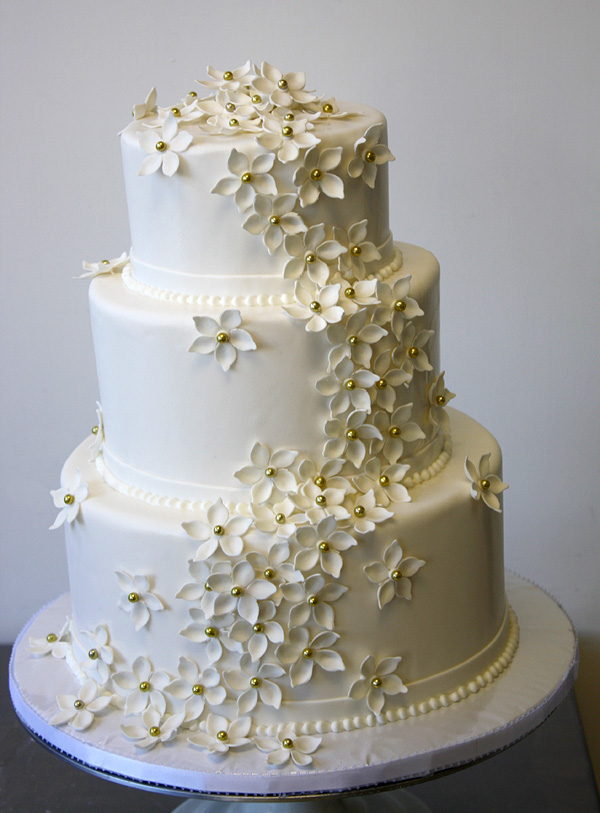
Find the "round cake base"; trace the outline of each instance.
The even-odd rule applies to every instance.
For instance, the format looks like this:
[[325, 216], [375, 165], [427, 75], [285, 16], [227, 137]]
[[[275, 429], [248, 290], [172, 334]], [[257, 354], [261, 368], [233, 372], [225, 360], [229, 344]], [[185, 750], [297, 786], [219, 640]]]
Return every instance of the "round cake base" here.
[[510, 746], [541, 724], [571, 689], [577, 673], [577, 640], [572, 624], [561, 607], [539, 587], [507, 572], [507, 596], [519, 620], [520, 642], [513, 662], [496, 681], [460, 702], [416, 717], [367, 729], [325, 735], [311, 768], [269, 768], [264, 755], [256, 749], [235, 752], [233, 757], [218, 758], [190, 747], [184, 739], [141, 752], [121, 734], [121, 715], [98, 716], [90, 728], [80, 733], [67, 726], [55, 727], [49, 722], [57, 711], [56, 695], [74, 693], [79, 683], [63, 661], [49, 657], [35, 658], [28, 649], [28, 637], [43, 638], [49, 630], [61, 628], [70, 611], [69, 595], [61, 596], [38, 613], [21, 632], [12, 652], [9, 681], [14, 708], [25, 727], [47, 746], [80, 767], [115, 781], [175, 795], [197, 795], [250, 801], [313, 797], [323, 794], [364, 793], [398, 786], [466, 765]]

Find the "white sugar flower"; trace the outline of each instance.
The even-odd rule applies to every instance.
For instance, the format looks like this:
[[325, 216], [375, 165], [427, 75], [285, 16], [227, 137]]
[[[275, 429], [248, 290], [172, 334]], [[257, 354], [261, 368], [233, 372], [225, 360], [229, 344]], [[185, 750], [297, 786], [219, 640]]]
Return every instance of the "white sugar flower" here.
[[391, 285], [380, 281], [377, 285], [377, 295], [381, 305], [374, 311], [373, 318], [374, 323], [383, 325], [391, 322], [392, 331], [398, 340], [401, 340], [406, 322], [423, 315], [423, 311], [415, 300], [409, 296], [410, 289], [411, 275], [407, 275], [398, 279]]
[[226, 754], [231, 749], [238, 748], [248, 744], [251, 740], [246, 736], [250, 733], [251, 717], [244, 717], [231, 721], [223, 716], [209, 713], [206, 722], [206, 728], [189, 737], [188, 741], [191, 745], [218, 755]]
[[338, 529], [338, 523], [334, 516], [328, 516], [321, 520], [317, 526], [307, 526], [299, 528], [296, 534], [296, 539], [303, 548], [296, 555], [294, 564], [299, 570], [310, 571], [319, 563], [323, 571], [335, 578], [339, 578], [343, 564], [343, 559], [341, 553], [356, 545], [356, 540], [348, 533]]
[[373, 403], [383, 408], [388, 412], [393, 412], [396, 401], [396, 397], [397, 388], [410, 381], [410, 375], [403, 369], [393, 367], [391, 351], [387, 350], [377, 356], [374, 361], [372, 368], [375, 375], [374, 389], [372, 393], [373, 399]]
[[381, 326], [369, 323], [369, 309], [361, 308], [343, 322], [328, 327], [327, 332], [328, 341], [334, 346], [329, 354], [329, 369], [331, 370], [344, 358], [351, 358], [354, 363], [361, 367], [368, 368], [372, 359], [373, 346], [387, 335], [387, 331]]
[[353, 478], [353, 482], [362, 493], [373, 491], [377, 504], [385, 507], [391, 503], [404, 502], [410, 502], [411, 498], [405, 486], [401, 484], [410, 467], [397, 463], [383, 467], [380, 459], [375, 457], [367, 461], [361, 473]]
[[320, 379], [316, 383], [317, 390], [323, 395], [331, 399], [329, 403], [330, 415], [334, 417], [351, 409], [363, 410], [368, 413], [371, 409], [371, 397], [368, 391], [378, 380], [378, 375], [368, 370], [356, 368], [350, 358], [342, 358], [331, 373]]
[[215, 573], [208, 577], [207, 584], [210, 590], [218, 594], [215, 600], [213, 614], [217, 616], [232, 613], [236, 613], [251, 624], [257, 622], [259, 611], [259, 602], [272, 596], [276, 591], [275, 585], [265, 578], [257, 578], [254, 569], [248, 561], [240, 561], [234, 565], [229, 573]]
[[220, 675], [216, 669], [209, 667], [201, 672], [197, 664], [193, 660], [180, 656], [178, 669], [180, 677], [169, 683], [165, 688], [165, 692], [184, 703], [184, 713], [183, 725], [199, 719], [204, 710], [205, 704], [220, 705], [226, 700], [226, 690], [220, 683]]
[[276, 586], [276, 591], [271, 597], [272, 602], [277, 606], [281, 603], [283, 596], [280, 589], [282, 583], [302, 581], [303, 577], [301, 573], [295, 569], [290, 560], [290, 548], [288, 540], [275, 542], [270, 548], [267, 555], [256, 551], [251, 552], [247, 555], [247, 559], [252, 565], [257, 573], [261, 573], [272, 583]]
[[497, 496], [508, 487], [508, 484], [504, 483], [499, 476], [490, 472], [490, 462], [491, 452], [481, 456], [478, 467], [466, 456], [465, 465], [465, 472], [468, 478], [471, 482], [470, 493], [474, 500], [482, 499], [487, 506], [498, 513], [502, 512], [501, 502]]
[[338, 258], [345, 249], [334, 240], [325, 240], [326, 233], [325, 225], [321, 223], [310, 227], [304, 234], [286, 235], [284, 239], [284, 249], [291, 259], [287, 261], [284, 270], [284, 279], [299, 279], [303, 274], [307, 274], [311, 281], [317, 285], [323, 286], [328, 282], [330, 274], [329, 263]]
[[314, 461], [308, 458], [304, 458], [299, 465], [298, 470], [301, 479], [305, 481], [311, 480], [320, 490], [329, 487], [343, 490], [344, 492], [351, 489], [349, 481], [344, 477], [340, 475], [344, 462], [342, 459], [332, 459], [324, 461], [321, 465], [317, 466]]
[[132, 111], [133, 119], [138, 120], [157, 113], [157, 90], [153, 87], [149, 92], [144, 102], [134, 105]]
[[296, 304], [283, 306], [287, 313], [295, 319], [306, 321], [305, 329], [309, 332], [319, 332], [325, 329], [328, 325], [341, 321], [344, 315], [344, 311], [339, 305], [340, 285], [327, 285], [320, 289], [308, 280], [301, 279], [296, 281], [294, 291]]
[[70, 648], [70, 620], [68, 616], [58, 634], [50, 631], [44, 638], [36, 638], [30, 637], [28, 643], [28, 649], [35, 657], [45, 656], [49, 654], [58, 659], [65, 658]]
[[311, 679], [315, 664], [327, 672], [344, 671], [345, 667], [341, 656], [330, 648], [340, 637], [337, 633], [327, 630], [319, 633], [311, 639], [307, 627], [296, 627], [290, 630], [288, 642], [279, 646], [276, 651], [276, 656], [282, 663], [291, 665], [290, 672], [290, 683], [293, 688], [306, 683]]
[[367, 656], [361, 665], [361, 677], [353, 682], [349, 690], [349, 697], [356, 699], [362, 699], [366, 695], [368, 708], [375, 714], [381, 714], [385, 701], [385, 695], [394, 695], [408, 691], [401, 678], [394, 673], [402, 659], [401, 657], [395, 657], [385, 658], [376, 664], [374, 656]]
[[78, 468], [75, 474], [69, 482], [65, 486], [50, 492], [53, 498], [55, 507], [61, 509], [50, 529], [55, 529], [61, 526], [65, 522], [72, 523], [79, 513], [81, 504], [88, 496], [89, 491], [87, 483], [81, 483], [81, 473]]
[[[302, 513], [298, 519], [299, 523], [303, 515], [305, 520], [314, 525], [326, 517], [331, 515], [340, 521], [348, 518], [348, 513], [343, 504], [347, 493], [354, 490], [347, 478], [335, 477], [318, 486], [314, 479], [308, 479], [300, 488], [297, 494], [293, 496], [293, 500], [298, 508]], [[329, 485], [330, 481], [336, 484]]]
[[150, 589], [150, 583], [147, 577], [139, 575], [132, 576], [125, 572], [116, 571], [119, 586], [122, 592], [118, 605], [122, 609], [131, 615], [136, 631], [140, 631], [149, 621], [151, 612], [158, 612], [165, 609], [162, 602]]
[[354, 149], [355, 156], [348, 166], [348, 174], [353, 178], [361, 178], [370, 188], [374, 188], [378, 166], [395, 159], [388, 147], [380, 142], [383, 126], [379, 125], [373, 125], [367, 129], [364, 135], [355, 142]]
[[251, 510], [255, 527], [259, 530], [266, 533], [275, 534], [279, 537], [286, 539], [293, 535], [296, 526], [295, 507], [293, 502], [287, 496], [283, 499], [273, 504], [260, 504], [252, 503]]
[[230, 637], [230, 633], [233, 621], [233, 615], [212, 618], [209, 623], [201, 610], [193, 608], [188, 611], [193, 621], [179, 633], [196, 644], [203, 645], [204, 655], [209, 663], [213, 664], [220, 660], [223, 654], [223, 648], [231, 652], [241, 652], [241, 644]]
[[256, 442], [251, 450], [250, 457], [252, 465], [245, 466], [236, 472], [234, 476], [245, 485], [252, 485], [252, 502], [262, 504], [271, 498], [274, 492], [277, 498], [296, 490], [297, 486], [296, 479], [290, 468], [298, 455], [298, 451], [286, 450], [278, 450], [273, 452], [264, 444]]
[[197, 107], [207, 118], [200, 126], [202, 130], [211, 134], [218, 132], [225, 134], [232, 135], [242, 132], [250, 132], [256, 134], [260, 133], [260, 120], [257, 115], [255, 107], [252, 103], [249, 95], [243, 91], [219, 91], [215, 97], [210, 97], [198, 101]]
[[418, 332], [413, 322], [408, 322], [405, 326], [399, 343], [394, 349], [392, 353], [392, 361], [406, 372], [409, 376], [408, 381], [412, 380], [413, 375], [415, 371], [421, 372], [433, 369], [430, 363], [425, 350], [425, 346], [429, 340], [434, 334], [434, 330], [420, 330]]
[[218, 320], [208, 316], [200, 316], [192, 318], [200, 335], [190, 346], [189, 351], [204, 355], [214, 353], [215, 358], [224, 371], [228, 370], [236, 360], [238, 351], [243, 352], [257, 349], [256, 345], [250, 334], [238, 326], [243, 322], [240, 313], [237, 309], [228, 309], [222, 313]]
[[305, 108], [311, 112], [318, 114], [319, 118], [325, 119], [330, 118], [345, 118], [355, 115], [346, 111], [342, 111], [334, 97], [329, 98], [322, 98], [307, 104]]
[[251, 659], [249, 653], [245, 653], [240, 659], [239, 668], [229, 670], [224, 673], [225, 682], [230, 689], [240, 693], [237, 699], [237, 709], [239, 715], [247, 714], [257, 706], [259, 700], [264, 704], [279, 709], [282, 698], [281, 688], [272, 681], [283, 676], [285, 672], [281, 666], [266, 663], [257, 668]]
[[313, 147], [305, 153], [303, 164], [296, 171], [293, 178], [294, 185], [299, 187], [299, 198], [302, 208], [315, 203], [322, 192], [327, 197], [337, 199], [344, 199], [344, 186], [343, 181], [339, 176], [335, 175], [330, 171], [339, 166], [342, 156], [342, 147], [332, 147], [319, 152], [317, 147]]
[[262, 122], [264, 131], [258, 137], [258, 142], [268, 151], [276, 154], [279, 161], [283, 163], [294, 161], [298, 158], [300, 151], [315, 146], [320, 140], [308, 129], [313, 126], [305, 117], [297, 117], [289, 121], [282, 121], [274, 115], [265, 115]]
[[411, 579], [426, 562], [413, 556], [405, 556], [398, 540], [394, 540], [386, 549], [383, 556], [383, 562], [374, 562], [364, 567], [364, 572], [372, 583], [378, 585], [377, 596], [378, 605], [381, 609], [396, 597], [408, 600], [412, 599], [412, 584]]
[[77, 731], [83, 731], [90, 727], [95, 718], [95, 714], [104, 710], [111, 701], [111, 694], [98, 695], [100, 688], [94, 680], [89, 679], [80, 687], [77, 695], [67, 695], [59, 694], [56, 699], [60, 710], [50, 720], [51, 725], [59, 726], [67, 723]]
[[380, 431], [376, 426], [365, 423], [367, 416], [367, 412], [363, 410], [354, 410], [344, 421], [337, 418], [326, 421], [324, 429], [328, 439], [325, 444], [323, 452], [325, 457], [334, 458], [345, 457], [353, 463], [355, 467], [359, 468], [366, 454], [366, 443], [374, 439], [382, 439]]
[[241, 66], [230, 70], [220, 71], [209, 65], [206, 70], [210, 78], [206, 80], [196, 80], [202, 85], [212, 89], [226, 91], [236, 91], [252, 82], [254, 75], [251, 62], [248, 60]]
[[340, 244], [346, 248], [346, 252], [339, 257], [339, 269], [344, 278], [350, 280], [363, 280], [366, 275], [366, 264], [381, 259], [381, 254], [373, 243], [367, 240], [368, 222], [366, 218], [350, 226], [347, 232], [342, 229], [334, 228], [334, 236]]
[[159, 136], [156, 130], [152, 129], [145, 130], [139, 134], [139, 145], [147, 154], [139, 170], [138, 175], [149, 175], [161, 168], [164, 174], [168, 176], [174, 175], [178, 168], [180, 163], [179, 153], [184, 152], [192, 144], [193, 136], [189, 131], [178, 131], [177, 120], [170, 111], [162, 124], [161, 135]]
[[99, 685], [105, 685], [109, 679], [114, 661], [114, 653], [112, 648], [109, 644], [109, 636], [107, 627], [103, 625], [99, 625], [92, 631], [86, 631], [82, 634], [86, 635], [88, 648], [87, 657], [80, 665], [82, 669], [88, 677], [93, 678]]
[[285, 235], [296, 234], [306, 231], [307, 227], [299, 214], [293, 211], [298, 197], [290, 193], [271, 198], [260, 195], [254, 200], [254, 211], [243, 224], [243, 228], [253, 235], [262, 234], [264, 243], [270, 254], [274, 253], [283, 242]]
[[254, 623], [250, 623], [244, 619], [240, 618], [232, 624], [230, 635], [233, 641], [244, 645], [253, 662], [257, 661], [264, 655], [267, 650], [269, 642], [276, 643], [282, 643], [284, 639], [284, 634], [282, 626], [274, 620], [276, 609], [272, 600], [260, 602], [258, 616]]
[[380, 438], [372, 443], [371, 451], [377, 455], [382, 450], [387, 462], [394, 464], [403, 456], [405, 444], [425, 439], [425, 434], [419, 425], [415, 422], [410, 420], [413, 406], [412, 402], [399, 406], [391, 415], [382, 409], [374, 413], [373, 422], [380, 432]]
[[427, 394], [429, 405], [429, 417], [432, 423], [441, 427], [444, 432], [450, 432], [450, 420], [445, 408], [448, 404], [450, 400], [454, 398], [455, 394], [449, 391], [445, 386], [444, 377], [445, 374], [443, 370], [433, 381], [428, 389]]
[[380, 523], [393, 516], [392, 512], [377, 504], [373, 489], [351, 498], [352, 502], [349, 503], [349, 512], [351, 521], [355, 532], [361, 534], [367, 533], [375, 530], [376, 524]]
[[268, 153], [256, 156], [251, 163], [248, 156], [234, 148], [231, 152], [228, 161], [228, 168], [232, 175], [222, 179], [211, 189], [212, 193], [226, 196], [233, 195], [240, 211], [246, 211], [254, 202], [257, 193], [264, 196], [277, 194], [276, 183], [272, 175], [268, 174], [271, 170], [275, 159], [274, 155]]
[[131, 671], [121, 671], [113, 674], [113, 682], [121, 694], [126, 694], [125, 714], [139, 714], [149, 706], [153, 706], [163, 715], [167, 706], [163, 692], [171, 680], [165, 671], [154, 671], [150, 663], [146, 658], [138, 656], [132, 665]]
[[347, 592], [348, 588], [338, 583], [326, 582], [324, 578], [319, 572], [310, 576], [302, 583], [290, 583], [282, 585], [281, 589], [285, 599], [292, 604], [289, 615], [289, 628], [305, 626], [311, 617], [320, 626], [330, 630], [334, 629], [334, 610], [330, 605], [342, 597]]
[[340, 305], [347, 315], [356, 313], [359, 309], [369, 305], [375, 305], [377, 302], [376, 293], [377, 279], [361, 280], [352, 283], [352, 285], [344, 284], [339, 271], [332, 281], [339, 281], [343, 290], [343, 295], [340, 299]]
[[312, 755], [319, 747], [322, 741], [321, 737], [305, 735], [295, 736], [294, 725], [290, 723], [285, 726], [273, 737], [257, 737], [254, 742], [260, 750], [267, 753], [267, 764], [282, 768], [291, 759], [297, 767], [306, 767], [312, 765]]
[[104, 442], [104, 432], [103, 413], [102, 408], [99, 402], [96, 402], [96, 406], [97, 424], [92, 429], [93, 440], [90, 444], [90, 456], [89, 461], [92, 462], [98, 457], [102, 449]]
[[229, 557], [240, 555], [243, 549], [243, 536], [251, 526], [251, 518], [236, 516], [231, 517], [228, 509], [223, 503], [222, 499], [218, 498], [208, 509], [206, 517], [207, 521], [197, 520], [182, 523], [183, 528], [189, 536], [202, 543], [197, 550], [195, 560], [205, 560], [212, 556], [219, 547]]
[[[207, 590], [206, 583], [211, 571], [205, 561], [200, 561], [190, 560], [188, 563], [189, 572], [194, 581], [184, 584], [177, 593], [176, 597], [187, 601], [200, 602], [200, 606], [206, 617], [210, 618], [213, 614], [215, 598], [217, 598], [212, 591]], [[215, 572], [223, 566], [229, 564], [216, 562], [213, 566], [213, 572]]]
[[85, 272], [77, 278], [81, 279], [98, 276], [104, 274], [114, 274], [122, 272], [124, 268], [129, 262], [129, 257], [125, 251], [119, 257], [110, 260], [106, 259], [97, 262], [91, 263], [85, 261], [81, 264]]
[[178, 728], [183, 724], [184, 714], [165, 714], [150, 705], [142, 714], [138, 722], [121, 726], [122, 733], [128, 738], [135, 741], [135, 746], [142, 749], [147, 750], [154, 748], [157, 744], [171, 741], [176, 736]]
[[289, 72], [284, 74], [274, 66], [264, 61], [258, 69], [255, 65], [256, 76], [251, 81], [252, 87], [262, 96], [268, 96], [270, 100], [275, 106], [287, 108], [314, 102], [316, 98], [313, 92], [305, 90], [306, 79], [304, 72]]

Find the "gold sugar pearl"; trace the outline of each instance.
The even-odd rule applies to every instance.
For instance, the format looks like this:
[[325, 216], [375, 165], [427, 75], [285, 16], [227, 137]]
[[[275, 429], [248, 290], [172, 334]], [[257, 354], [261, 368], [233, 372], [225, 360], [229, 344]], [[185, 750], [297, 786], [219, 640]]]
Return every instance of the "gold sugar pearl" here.
[[243, 591], [239, 586], [236, 586], [232, 587], [230, 592], [233, 597], [238, 597], [242, 595]]
[[354, 288], [353, 287], [349, 287], [344, 290], [345, 297], [352, 299], [355, 297], [356, 293]]
[[354, 509], [354, 512], [356, 516], [360, 517], [364, 516], [366, 512], [365, 508], [361, 505], [357, 505]]
[[446, 401], [446, 397], [443, 395], [440, 395], [436, 396], [435, 401], [437, 405], [441, 406], [445, 405]]
[[242, 183], [248, 184], [252, 182], [253, 178], [252, 174], [250, 172], [246, 172], [242, 174], [241, 179]]
[[83, 701], [79, 699], [76, 699], [73, 704], [76, 709], [79, 710], [84, 709], [85, 705]]
[[177, 118], [181, 116], [181, 112], [179, 108], [175, 107], [171, 107], [171, 112], [175, 118]]
[[149, 730], [149, 734], [153, 737], [157, 737], [161, 734], [160, 729], [158, 726], [152, 726]]
[[283, 78], [278, 81], [278, 88], [282, 90], [286, 90], [288, 88], [288, 84], [286, 80]]
[[402, 312], [406, 309], [407, 306], [405, 301], [404, 301], [400, 299], [395, 301], [394, 305], [394, 309], [397, 311]]
[[264, 570], [264, 577], [270, 580], [274, 578], [276, 574], [275, 573], [274, 569], [270, 568], [268, 568]]
[[346, 389], [351, 391], [355, 389], [356, 387], [356, 382], [352, 379], [348, 379], [345, 383], [345, 385]]
[[316, 168], [311, 171], [310, 176], [313, 181], [317, 181], [321, 179], [322, 177], [322, 172], [320, 169]]
[[259, 104], [262, 102], [262, 98], [260, 95], [256, 94], [254, 94], [251, 99], [252, 103], [255, 104]]
[[223, 526], [219, 525], [215, 525], [213, 529], [213, 533], [218, 536], [220, 536], [224, 534], [224, 530]]
[[326, 479], [325, 477], [321, 475], [317, 475], [314, 479], [314, 483], [320, 488], [322, 488], [326, 486]]
[[482, 490], [486, 491], [490, 489], [491, 485], [490, 481], [487, 479], [482, 479], [480, 482], [480, 486]]
[[99, 426], [97, 425], [96, 425], [92, 427], [91, 432], [94, 435], [98, 435], [99, 430]]
[[359, 340], [359, 338], [357, 336], [353, 335], [348, 338], [348, 342], [349, 344], [354, 346], [358, 344]]
[[142, 681], [139, 685], [139, 690], [144, 693], [148, 692], [150, 690], [150, 686], [149, 682], [145, 681]]
[[391, 574], [391, 579], [395, 581], [401, 580], [402, 576], [402, 575], [401, 571], [397, 570], [393, 570]]
[[204, 687], [200, 684], [196, 684], [192, 686], [192, 693], [195, 695], [202, 695], [204, 692]]
[[379, 477], [379, 483], [384, 487], [389, 485], [390, 481], [389, 477], [384, 474]]
[[413, 346], [411, 347], [410, 347], [408, 351], [408, 355], [412, 358], [417, 358], [420, 352], [419, 348]]
[[249, 682], [252, 688], [256, 688], [260, 686], [261, 682], [260, 678], [256, 677], [252, 677]]
[[269, 222], [273, 225], [279, 225], [280, 221], [280, 219], [278, 216], [274, 215], [272, 215], [271, 217], [270, 215]]
[[239, 120], [235, 118], [231, 118], [228, 123], [229, 123], [229, 126], [233, 128], [239, 126]]
[[327, 500], [326, 499], [325, 495], [321, 494], [320, 494], [315, 497], [315, 501], [317, 505], [322, 506], [326, 505]]
[[310, 303], [310, 309], [314, 312], [320, 312], [321, 308], [321, 306], [319, 302], [318, 301], [314, 301]]
[[281, 132], [284, 137], [289, 138], [293, 136], [293, 128], [288, 125], [287, 125], [282, 128]]
[[311, 648], [308, 647], [304, 649], [303, 648], [302, 655], [304, 658], [309, 659], [313, 657], [313, 652]]
[[294, 744], [292, 739], [288, 738], [284, 738], [282, 742], [282, 745], [284, 748], [289, 750], [292, 749]]
[[110, 265], [110, 261], [107, 259], [103, 259], [101, 262], [101, 264], [106, 265]]
[[212, 592], [212, 588], [210, 585], [208, 581], [206, 581], [204, 586], [205, 590], [210, 592], [211, 590]]
[[230, 70], [226, 70], [223, 74], [223, 79], [227, 81], [229, 81], [233, 79], [233, 74]]
[[352, 441], [357, 439], [358, 438], [358, 434], [357, 430], [353, 429], [348, 429], [346, 432], [346, 437], [350, 440]]
[[366, 152], [364, 157], [367, 162], [371, 163], [375, 162], [376, 158], [376, 156], [374, 152], [370, 150], [366, 151]]
[[361, 255], [362, 253], [362, 248], [358, 245], [356, 245], [352, 247], [350, 252], [353, 256], [357, 257]]
[[397, 426], [391, 426], [389, 430], [389, 433], [392, 437], [397, 438], [401, 436], [401, 429]]
[[330, 547], [328, 543], [324, 541], [321, 541], [318, 546], [318, 547], [321, 552], [326, 552], [330, 550]]
[[138, 593], [134, 592], [130, 592], [128, 595], [128, 601], [131, 603], [136, 603], [140, 598]]
[[380, 390], [382, 390], [386, 388], [388, 384], [387, 383], [386, 379], [382, 378], [380, 378], [376, 383], [376, 387]]
[[257, 634], [260, 634], [264, 632], [264, 628], [263, 624], [259, 623], [257, 623], [253, 625], [253, 632]]
[[382, 684], [382, 682], [381, 678], [377, 677], [373, 677], [371, 680], [371, 685], [375, 688], [381, 688]]
[[311, 252], [306, 255], [305, 260], [307, 264], [313, 264], [316, 262], [317, 258], [315, 254]]
[[235, 104], [231, 103], [233, 102], [228, 102], [225, 106], [226, 111], [229, 112], [234, 112], [235, 110]]
[[75, 499], [73, 494], [66, 494], [64, 498], [64, 503], [67, 505], [71, 505], [73, 504]]
[[293, 113], [289, 112], [288, 113], [284, 115], [284, 120], [289, 121], [294, 121], [295, 119], [295, 117]]
[[155, 144], [155, 149], [160, 152], [166, 151], [167, 147], [167, 146], [165, 142], [161, 140], [160, 140]]
[[328, 113], [332, 113], [333, 111], [333, 105], [332, 105], [329, 103], [325, 103], [323, 106], [323, 112]]
[[267, 467], [265, 470], [265, 476], [269, 478], [270, 478], [274, 477], [277, 472], [277, 470], [273, 467]]
[[225, 741], [228, 739], [228, 735], [226, 731], [222, 730], [221, 730], [217, 732], [216, 736], [219, 741]]
[[46, 641], [49, 643], [53, 643], [57, 641], [58, 640], [56, 634], [52, 633], [49, 633], [46, 637]]
[[88, 654], [88, 658], [91, 660], [95, 660], [99, 658], [99, 654], [97, 649], [93, 648], [89, 650]]
[[192, 90], [187, 95], [192, 98], [197, 98], [197, 94], [196, 92]]
[[217, 334], [216, 339], [218, 343], [225, 343], [229, 341], [229, 336], [226, 332], [222, 331]]
[[205, 635], [208, 637], [213, 638], [218, 636], [218, 631], [216, 628], [212, 627], [208, 627], [206, 628], [205, 629]]
[[285, 515], [282, 513], [277, 513], [275, 517], [275, 519], [276, 523], [280, 524], [284, 524], [286, 519]]

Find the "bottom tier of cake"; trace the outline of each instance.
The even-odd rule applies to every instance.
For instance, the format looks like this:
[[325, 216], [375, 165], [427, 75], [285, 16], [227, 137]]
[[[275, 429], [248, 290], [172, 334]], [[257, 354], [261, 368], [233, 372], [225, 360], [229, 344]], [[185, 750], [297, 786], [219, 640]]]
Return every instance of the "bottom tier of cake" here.
[[65, 525], [73, 616], [63, 634], [65, 645], [60, 651], [82, 683], [92, 677], [129, 716], [155, 705], [163, 716], [182, 714], [185, 728], [211, 730], [210, 714], [250, 720], [253, 732], [273, 735], [294, 724], [295, 734], [334, 731], [391, 721], [455, 702], [495, 679], [509, 663], [517, 641], [516, 621], [507, 606], [504, 589], [502, 516], [471, 496], [463, 462], [490, 453], [490, 473], [501, 474], [501, 452], [494, 438], [470, 417], [451, 409], [453, 451], [447, 464], [435, 477], [410, 489], [411, 501], [395, 505], [393, 516], [355, 537], [357, 544], [339, 551], [343, 563], [336, 578], [323, 558], [303, 572], [299, 567], [300, 542], [248, 529], [242, 553], [231, 562], [220, 550], [204, 562], [193, 561], [198, 544], [181, 526], [197, 517], [189, 511], [155, 505], [118, 493], [99, 475], [96, 464], [89, 461], [89, 441], [84, 442], [65, 463], [62, 482], [72, 482], [78, 471], [90, 490], [75, 519]]

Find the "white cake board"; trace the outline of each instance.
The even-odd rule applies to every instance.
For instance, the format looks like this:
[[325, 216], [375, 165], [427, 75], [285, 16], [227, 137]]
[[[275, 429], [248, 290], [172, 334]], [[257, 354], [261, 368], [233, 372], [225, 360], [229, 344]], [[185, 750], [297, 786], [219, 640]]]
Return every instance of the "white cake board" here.
[[497, 680], [459, 703], [416, 717], [370, 728], [326, 735], [310, 769], [274, 769], [267, 767], [264, 754], [255, 749], [235, 752], [234, 757], [218, 758], [189, 747], [185, 739], [142, 752], [120, 732], [121, 714], [100, 715], [87, 731], [77, 732], [67, 726], [56, 728], [48, 722], [57, 711], [56, 694], [74, 694], [78, 683], [64, 662], [50, 657], [34, 658], [28, 650], [29, 637], [43, 638], [49, 631], [60, 629], [71, 610], [68, 594], [60, 597], [37, 614], [21, 632], [12, 652], [9, 681], [11, 696], [18, 715], [25, 727], [39, 740], [80, 767], [115, 781], [175, 795], [199, 795], [245, 802], [250, 810], [257, 810], [256, 800], [277, 801], [311, 799], [312, 809], [321, 810], [314, 797], [323, 794], [365, 793], [411, 782], [464, 766], [512, 745], [541, 724], [572, 688], [577, 672], [577, 640], [572, 624], [561, 607], [539, 587], [507, 572], [507, 593], [520, 625], [520, 643], [512, 664]]

